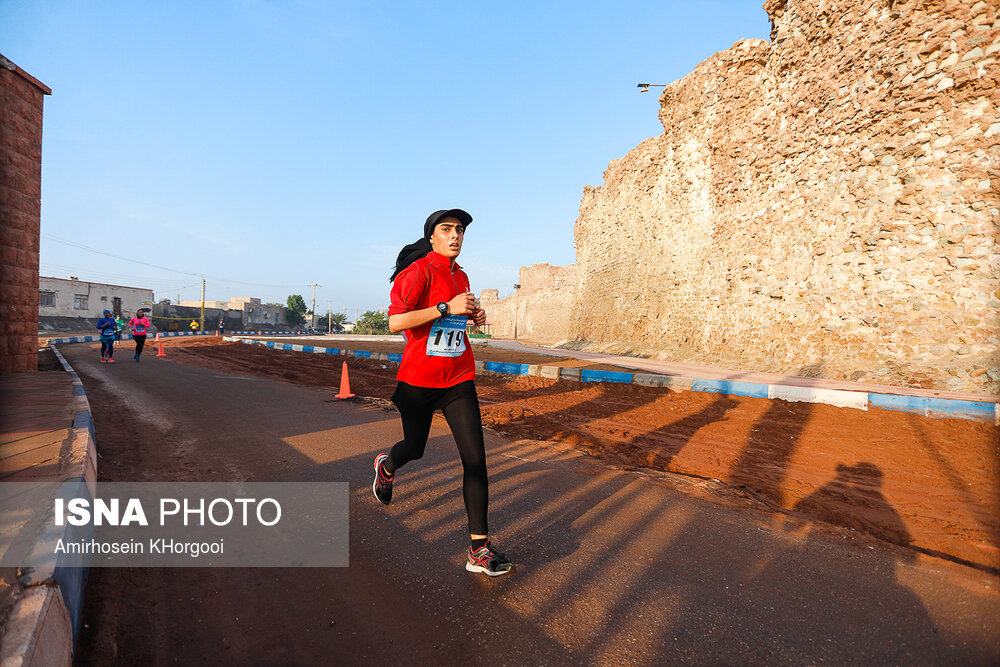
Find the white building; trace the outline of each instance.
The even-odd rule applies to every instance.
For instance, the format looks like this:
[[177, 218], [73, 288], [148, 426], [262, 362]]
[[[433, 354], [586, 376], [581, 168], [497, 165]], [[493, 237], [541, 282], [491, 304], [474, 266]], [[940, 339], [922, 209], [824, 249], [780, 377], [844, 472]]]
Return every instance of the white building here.
[[82, 281], [75, 278], [65, 279], [39, 276], [39, 317], [58, 317], [101, 318], [105, 309], [115, 314], [131, 316], [140, 308], [151, 308], [154, 302], [153, 290], [148, 289]]
[[[274, 326], [287, 325], [287, 320], [285, 314], [286, 308], [282, 305], [261, 303], [261, 299], [254, 297], [235, 297], [228, 301], [205, 301], [205, 307], [230, 311], [234, 310], [242, 312], [242, 319], [244, 328], [257, 324]], [[202, 301], [181, 301], [178, 305], [186, 307], [198, 307], [202, 306]]]

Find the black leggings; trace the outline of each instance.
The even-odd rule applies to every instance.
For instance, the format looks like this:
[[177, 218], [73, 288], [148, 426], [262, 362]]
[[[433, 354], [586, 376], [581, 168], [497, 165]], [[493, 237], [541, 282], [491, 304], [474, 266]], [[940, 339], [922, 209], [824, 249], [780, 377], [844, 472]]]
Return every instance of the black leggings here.
[[101, 341], [101, 357], [109, 359], [113, 357], [114, 345], [114, 339], [112, 338], [106, 341], [102, 339]]
[[407, 463], [423, 456], [435, 410], [442, 409], [458, 448], [464, 469], [463, 482], [463, 493], [467, 514], [470, 534], [487, 535], [488, 484], [484, 441], [479, 404], [474, 382], [470, 380], [448, 388], [423, 388], [399, 382], [391, 400], [400, 411], [404, 439], [393, 446], [389, 453], [389, 460], [386, 465], [387, 472], [392, 473]]
[[145, 335], [137, 335], [133, 334], [133, 339], [135, 342], [135, 355], [137, 356], [141, 355], [147, 336]]

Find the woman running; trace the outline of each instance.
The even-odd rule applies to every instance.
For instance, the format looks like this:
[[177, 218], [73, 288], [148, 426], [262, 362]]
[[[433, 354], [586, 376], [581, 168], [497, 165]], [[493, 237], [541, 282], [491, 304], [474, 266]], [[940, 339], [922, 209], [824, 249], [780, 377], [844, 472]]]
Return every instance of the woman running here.
[[474, 381], [475, 365], [470, 345], [464, 340], [468, 317], [479, 327], [486, 322], [486, 312], [477, 307], [467, 276], [455, 260], [461, 252], [465, 229], [472, 223], [472, 216], [460, 208], [433, 212], [424, 223], [424, 237], [400, 250], [392, 276], [391, 303], [389, 310], [389, 329], [394, 332], [403, 332], [406, 341], [392, 400], [400, 412], [404, 439], [374, 459], [373, 495], [384, 504], [390, 503], [395, 472], [407, 463], [423, 457], [434, 412], [439, 409], [443, 412], [458, 447], [464, 469], [463, 490], [471, 541], [466, 566], [467, 571], [498, 577], [514, 570], [513, 564], [490, 544], [487, 521], [488, 483], [481, 415]]
[[103, 317], [99, 319], [96, 328], [100, 331], [101, 354], [101, 363], [114, 363], [113, 355], [114, 349], [115, 333], [117, 326], [110, 310], [103, 310]]
[[115, 338], [115, 345], [120, 346], [122, 339], [122, 332], [125, 325], [125, 321], [120, 314], [114, 317], [116, 325]]
[[143, 309], [138, 309], [134, 318], [129, 321], [128, 325], [133, 333], [133, 339], [135, 342], [135, 348], [134, 361], [139, 362], [140, 358], [147, 336], [150, 325], [150, 320], [146, 317]]

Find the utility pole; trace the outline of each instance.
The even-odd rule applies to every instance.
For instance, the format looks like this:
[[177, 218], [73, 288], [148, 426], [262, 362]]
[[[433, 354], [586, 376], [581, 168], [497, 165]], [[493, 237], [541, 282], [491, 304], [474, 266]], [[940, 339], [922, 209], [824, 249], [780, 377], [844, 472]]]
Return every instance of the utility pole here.
[[205, 300], [206, 282], [204, 276], [202, 279], [201, 302], [200, 325], [200, 330], [203, 331], [205, 330]]
[[332, 300], [328, 302], [328, 334], [332, 334]]
[[316, 284], [309, 285], [313, 288], [312, 297], [312, 307], [311, 311], [312, 315], [311, 328], [315, 329], [315, 310], [316, 292], [316, 288], [322, 285]]
[[517, 341], [517, 331], [518, 309], [518, 300], [519, 290], [521, 286], [520, 284], [514, 284], [513, 286], [515, 290], [515, 300], [514, 323], [514, 340]]

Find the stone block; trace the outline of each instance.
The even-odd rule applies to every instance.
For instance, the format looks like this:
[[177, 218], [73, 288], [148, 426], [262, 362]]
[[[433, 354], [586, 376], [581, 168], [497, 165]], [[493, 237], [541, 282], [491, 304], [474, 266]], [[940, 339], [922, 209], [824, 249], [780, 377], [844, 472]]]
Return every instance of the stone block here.
[[694, 382], [694, 378], [670, 377], [668, 376], [665, 384], [671, 391], [675, 392], [688, 391], [692, 390]]
[[670, 377], [658, 374], [653, 374], [635, 373], [633, 376], [633, 384], [654, 387], [664, 387], [669, 386]]
[[559, 370], [559, 375], [560, 379], [575, 381], [580, 381], [581, 379], [582, 369], [578, 368], [560, 367]]

